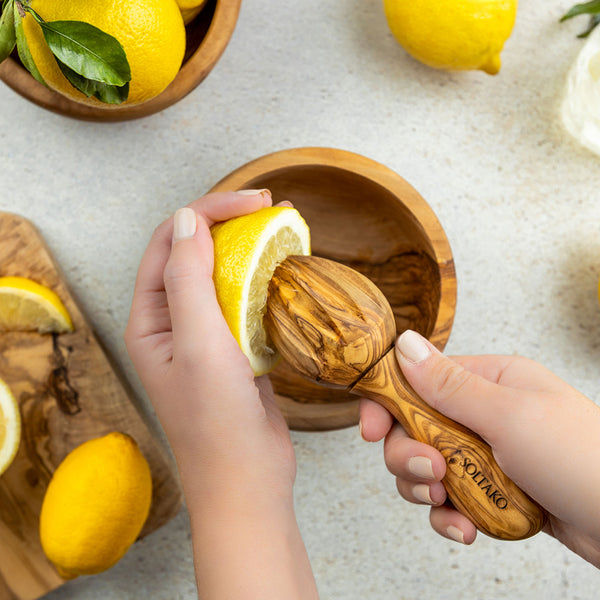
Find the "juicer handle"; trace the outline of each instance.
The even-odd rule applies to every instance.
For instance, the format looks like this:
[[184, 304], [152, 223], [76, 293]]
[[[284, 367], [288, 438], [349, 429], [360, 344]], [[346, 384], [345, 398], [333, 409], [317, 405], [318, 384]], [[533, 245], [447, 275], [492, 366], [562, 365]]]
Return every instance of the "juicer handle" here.
[[542, 508], [538, 505], [501, 471], [493, 456], [491, 447], [479, 436], [467, 428], [443, 415], [431, 407], [418, 396], [404, 377], [392, 349], [365, 374], [352, 389], [352, 393], [372, 399], [386, 408], [399, 422], [411, 437], [434, 447], [444, 456], [447, 468], [443, 481], [449, 499], [457, 510], [466, 516], [482, 531], [492, 537], [507, 540], [518, 540], [527, 538], [539, 532], [545, 523], [546, 516]]

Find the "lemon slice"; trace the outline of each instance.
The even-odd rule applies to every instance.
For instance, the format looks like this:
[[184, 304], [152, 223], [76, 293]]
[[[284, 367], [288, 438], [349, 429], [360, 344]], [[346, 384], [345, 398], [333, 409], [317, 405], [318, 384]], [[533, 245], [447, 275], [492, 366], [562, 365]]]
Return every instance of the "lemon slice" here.
[[219, 303], [228, 325], [250, 363], [255, 375], [261, 375], [273, 369], [279, 358], [263, 324], [263, 319], [266, 309], [268, 285], [276, 266], [290, 255], [310, 255], [310, 236], [308, 226], [297, 210], [286, 207], [270, 207], [213, 226], [211, 230], [215, 248], [214, 280]]
[[73, 331], [73, 327], [70, 315], [57, 294], [48, 288], [24, 277], [0, 277], [0, 331], [28, 331], [37, 330], [41, 333], [61, 333]]
[[5, 471], [12, 462], [17, 453], [20, 442], [21, 432], [21, 419], [18, 404], [11, 391], [4, 381], [0, 380], [0, 475]]

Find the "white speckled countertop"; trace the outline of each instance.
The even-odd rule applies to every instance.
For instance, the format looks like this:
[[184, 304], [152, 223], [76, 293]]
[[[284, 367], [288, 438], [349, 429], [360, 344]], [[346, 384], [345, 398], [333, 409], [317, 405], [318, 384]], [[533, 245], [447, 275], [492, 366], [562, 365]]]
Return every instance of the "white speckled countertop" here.
[[[98, 333], [144, 399], [122, 342], [137, 265], [154, 226], [246, 161], [273, 151], [296, 146], [332, 146], [356, 152], [389, 166], [410, 182], [429, 202], [445, 228], [454, 253], [458, 277], [458, 311], [447, 350], [451, 353], [519, 353], [540, 361], [590, 397], [600, 403], [600, 310], [596, 293], [600, 269], [600, 159], [580, 147], [564, 131], [557, 115], [567, 71], [583, 42], [574, 38], [585, 22], [558, 24], [558, 18], [573, 3], [568, 0], [522, 0], [514, 32], [503, 51], [503, 68], [496, 78], [478, 72], [453, 74], [431, 70], [410, 59], [389, 34], [380, 0], [305, 0], [301, 3], [244, 0], [236, 31], [223, 56], [209, 77], [182, 102], [155, 116], [119, 124], [98, 124], [73, 120], [42, 110], [0, 83], [0, 209], [22, 214], [37, 224]], [[400, 498], [382, 460], [382, 447], [361, 442], [356, 428], [327, 433], [293, 433], [299, 468], [296, 489], [298, 518], [324, 600], [460, 599], [465, 600], [533, 599], [570, 600], [596, 598], [600, 573], [543, 533], [525, 542], [503, 543], [481, 536], [471, 548], [440, 539], [429, 527], [427, 509], [409, 505]], [[49, 600], [191, 599], [196, 597], [187, 516], [184, 509], [172, 522], [135, 545], [118, 565], [102, 575], [72, 581], [48, 596]]]

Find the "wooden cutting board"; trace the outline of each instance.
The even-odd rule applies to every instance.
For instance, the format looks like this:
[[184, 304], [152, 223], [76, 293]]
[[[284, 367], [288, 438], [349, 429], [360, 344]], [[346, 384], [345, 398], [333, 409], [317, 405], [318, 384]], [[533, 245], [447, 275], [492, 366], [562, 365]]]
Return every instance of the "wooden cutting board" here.
[[59, 335], [17, 332], [0, 333], [0, 377], [6, 381], [19, 403], [23, 422], [21, 445], [16, 459], [0, 479], [0, 600], [34, 600], [64, 583], [42, 552], [38, 532], [39, 515], [44, 494], [52, 474], [66, 454], [84, 441], [114, 431], [126, 432], [136, 440], [151, 467], [154, 488], [152, 508], [142, 533], [142, 537], [166, 523], [178, 512], [182, 499], [179, 481], [170, 457], [137, 410], [133, 396], [123, 377], [119, 375], [69, 291], [63, 276], [40, 235], [28, 220], [10, 213], [0, 213], [0, 276], [16, 275], [29, 277], [55, 290], [71, 314], [75, 329], [74, 333]]

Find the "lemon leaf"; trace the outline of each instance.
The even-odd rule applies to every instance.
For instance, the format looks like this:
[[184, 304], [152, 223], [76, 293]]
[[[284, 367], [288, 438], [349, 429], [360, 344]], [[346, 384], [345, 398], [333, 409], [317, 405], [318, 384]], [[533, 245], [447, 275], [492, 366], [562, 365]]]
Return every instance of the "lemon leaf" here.
[[131, 70], [124, 49], [118, 40], [93, 25], [80, 21], [57, 21], [47, 22], [29, 7], [25, 7], [41, 27], [45, 39], [50, 49], [56, 58], [80, 75], [88, 79], [112, 85], [123, 86], [131, 80]]
[[122, 86], [116, 86], [88, 79], [80, 75], [55, 57], [57, 63], [62, 73], [73, 86], [88, 97], [93, 96], [103, 102], [110, 104], [120, 104], [127, 99], [129, 91], [129, 82]]
[[21, 61], [24, 66], [37, 81], [45, 85], [46, 84], [37, 67], [34, 61], [30, 51], [24, 31], [21, 12], [18, 9], [24, 10], [20, 2], [15, 2], [13, 11], [16, 37], [18, 54]]
[[596, 14], [600, 13], [600, 0], [592, 0], [592, 1], [580, 4], [575, 5], [561, 17], [560, 22], [562, 22], [568, 19], [584, 14]]
[[0, 17], [0, 62], [4, 61], [12, 52], [16, 44], [16, 38], [14, 18], [13, 0], [5, 0]]

